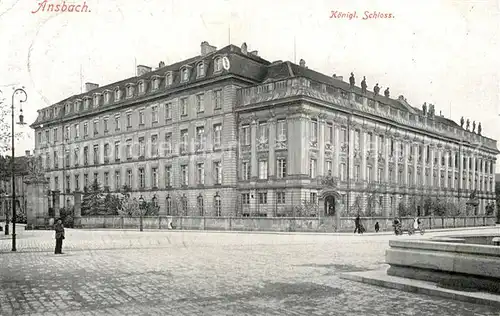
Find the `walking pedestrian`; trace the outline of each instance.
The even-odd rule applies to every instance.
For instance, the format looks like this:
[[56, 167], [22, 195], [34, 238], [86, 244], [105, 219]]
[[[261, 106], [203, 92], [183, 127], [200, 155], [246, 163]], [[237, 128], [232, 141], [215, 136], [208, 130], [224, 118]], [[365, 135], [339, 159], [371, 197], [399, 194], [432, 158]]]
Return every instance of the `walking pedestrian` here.
[[359, 213], [355, 219], [355, 228], [354, 233], [358, 232], [360, 234], [362, 233], [360, 225], [360, 218]]
[[56, 241], [55, 254], [63, 254], [62, 251], [62, 244], [65, 237], [64, 227], [61, 219], [59, 218], [54, 226], [55, 234]]
[[375, 229], [376, 233], [378, 233], [380, 228], [379, 225], [378, 220], [375, 224]]

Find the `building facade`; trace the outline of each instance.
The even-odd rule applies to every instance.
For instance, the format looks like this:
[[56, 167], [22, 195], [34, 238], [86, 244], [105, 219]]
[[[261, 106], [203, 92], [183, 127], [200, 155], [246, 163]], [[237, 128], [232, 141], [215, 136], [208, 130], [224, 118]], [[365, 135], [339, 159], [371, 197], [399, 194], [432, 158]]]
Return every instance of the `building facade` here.
[[[27, 185], [25, 181], [28, 175], [28, 167], [27, 169], [28, 161], [31, 158], [30, 151], [26, 151], [26, 156], [21, 157], [17, 157], [14, 159], [15, 163], [16, 199], [19, 202], [16, 205], [16, 212], [17, 222], [24, 221], [26, 216], [27, 198]], [[0, 221], [12, 220], [12, 179], [10, 167], [10, 157], [2, 158], [2, 173], [0, 179]]]
[[494, 202], [494, 174], [497, 151], [495, 140], [482, 136], [480, 130], [465, 128], [435, 113], [432, 104], [421, 109], [410, 106], [403, 96], [393, 99], [344, 82], [342, 78], [327, 76], [309, 69], [301, 59], [300, 66], [290, 62], [269, 62], [259, 57], [256, 51], [250, 52], [244, 43], [241, 47], [230, 45], [219, 50], [203, 41], [200, 55], [168, 66], [161, 63], [157, 70], [138, 65], [138, 76], [102, 87], [87, 83], [87, 91], [41, 110], [33, 126], [36, 134], [35, 151], [42, 160], [52, 190], [61, 190], [62, 205], [72, 204], [72, 192], [81, 191], [96, 179], [110, 192], [128, 191], [135, 196], [158, 200], [163, 215], [240, 216], [288, 216], [293, 215], [324, 216], [337, 214], [350, 215], [355, 211], [386, 216], [396, 215], [400, 204], [422, 206], [426, 197], [445, 199], [463, 205], [473, 194], [480, 201], [475, 213], [482, 214], [487, 203]]

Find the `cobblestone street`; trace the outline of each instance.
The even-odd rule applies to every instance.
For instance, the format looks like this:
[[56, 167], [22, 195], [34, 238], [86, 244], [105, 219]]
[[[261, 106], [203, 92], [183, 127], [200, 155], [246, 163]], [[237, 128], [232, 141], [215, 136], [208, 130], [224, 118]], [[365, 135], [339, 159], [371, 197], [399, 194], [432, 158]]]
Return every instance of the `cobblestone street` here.
[[391, 235], [363, 235], [267, 234], [165, 231], [87, 231], [67, 229], [63, 250], [65, 254], [57, 256], [53, 254], [54, 236], [53, 231], [25, 231], [19, 227], [17, 253], [10, 252], [11, 244], [10, 236], [0, 236], [0, 315], [270, 315], [500, 315], [494, 307], [483, 306], [393, 290], [340, 279], [338, 273], [382, 268], [389, 238], [399, 238]]

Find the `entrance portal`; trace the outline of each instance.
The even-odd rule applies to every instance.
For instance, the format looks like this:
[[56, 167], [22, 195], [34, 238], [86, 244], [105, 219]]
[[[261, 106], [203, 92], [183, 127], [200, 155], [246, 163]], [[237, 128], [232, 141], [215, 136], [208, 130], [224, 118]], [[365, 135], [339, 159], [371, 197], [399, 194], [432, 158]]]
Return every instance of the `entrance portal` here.
[[328, 195], [330, 196], [325, 197], [324, 202], [324, 214], [327, 216], [335, 216], [335, 197], [332, 195]]

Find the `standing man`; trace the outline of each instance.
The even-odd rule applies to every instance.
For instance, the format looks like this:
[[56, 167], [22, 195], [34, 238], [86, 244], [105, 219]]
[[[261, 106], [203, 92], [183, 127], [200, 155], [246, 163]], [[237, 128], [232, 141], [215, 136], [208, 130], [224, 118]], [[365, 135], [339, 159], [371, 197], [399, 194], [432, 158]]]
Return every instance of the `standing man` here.
[[361, 231], [360, 222], [360, 218], [359, 213], [355, 219], [355, 228], [354, 233], [358, 232], [359, 234], [363, 233]]
[[59, 218], [54, 226], [55, 231], [56, 245], [55, 250], [55, 254], [63, 254], [62, 251], [62, 247], [63, 239], [65, 239], [64, 232], [64, 227], [62, 223], [62, 220]]

